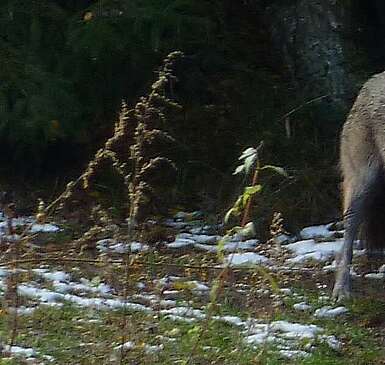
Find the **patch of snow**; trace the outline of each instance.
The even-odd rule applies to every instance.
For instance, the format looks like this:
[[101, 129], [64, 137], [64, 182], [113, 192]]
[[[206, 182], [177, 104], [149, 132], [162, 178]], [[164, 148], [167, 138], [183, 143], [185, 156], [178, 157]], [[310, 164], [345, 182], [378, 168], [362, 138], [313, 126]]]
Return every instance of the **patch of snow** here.
[[157, 345], [150, 345], [146, 344], [144, 347], [144, 350], [146, 354], [154, 354], [159, 352], [163, 350], [164, 349], [164, 345], [163, 344]]
[[213, 235], [197, 234], [196, 235], [192, 234], [191, 233], [190, 237], [185, 237], [191, 239], [197, 243], [202, 244], [214, 244], [219, 241], [222, 237], [217, 235]]
[[97, 249], [102, 252], [123, 253], [131, 252], [134, 253], [147, 251], [149, 249], [149, 245], [143, 244], [139, 242], [132, 242], [128, 243], [122, 242], [117, 242], [113, 239], [102, 239], [104, 240], [99, 240], [96, 244]]
[[58, 302], [43, 302], [39, 304], [41, 305], [40, 306], [52, 307], [56, 307], [58, 308], [63, 306], [65, 304]]
[[300, 350], [279, 350], [279, 353], [284, 357], [289, 359], [300, 358], [305, 358], [311, 355], [310, 354], [310, 353]]
[[256, 346], [262, 345], [269, 342], [273, 342], [277, 339], [273, 336], [268, 336], [270, 335], [266, 332], [262, 332], [262, 333], [253, 334], [253, 335], [246, 336], [245, 341], [247, 344], [254, 345], [258, 345]]
[[233, 325], [238, 326], [244, 326], [245, 324], [246, 323], [239, 318], [240, 317], [234, 316], [227, 315], [223, 316], [215, 316], [214, 319], [220, 321]]
[[380, 272], [376, 273], [369, 273], [364, 276], [365, 278], [372, 279], [385, 279], [385, 273], [383, 272]]
[[[326, 265], [323, 267], [323, 271], [328, 272], [334, 272], [336, 271], [338, 267], [337, 266], [337, 262], [338, 261], [334, 260], [333, 261], [330, 265]], [[350, 275], [353, 277], [359, 277], [360, 275], [355, 271], [353, 267], [351, 267], [350, 270]], [[354, 256], [356, 252], [361, 252], [359, 251], [353, 251]]]
[[22, 306], [17, 308], [13, 307], [8, 307], [7, 310], [12, 313], [16, 313], [15, 312], [19, 315], [29, 315], [33, 313], [38, 307], [28, 307]]
[[179, 321], [188, 323], [192, 323], [196, 321], [196, 318], [189, 318], [177, 315], [169, 314], [165, 316], [167, 317], [165, 318], [175, 321]]
[[114, 350], [121, 350], [123, 348], [124, 350], [128, 350], [128, 351], [133, 349], [135, 348], [135, 344], [131, 341], [128, 341], [124, 343], [115, 347], [114, 346]]
[[289, 288], [283, 288], [279, 289], [280, 292], [285, 295], [292, 295], [293, 293], [291, 289]]
[[334, 237], [335, 233], [335, 232], [329, 230], [330, 224], [325, 225], [313, 226], [307, 227], [305, 228], [300, 231], [300, 235], [303, 239], [320, 238], [330, 238]]
[[274, 243], [278, 245], [281, 245], [289, 243], [291, 239], [291, 237], [285, 234], [281, 234], [279, 235], [274, 237]]
[[205, 232], [204, 227], [192, 227], [194, 228], [190, 228], [189, 231], [192, 234], [203, 234]]
[[203, 319], [207, 317], [206, 316], [204, 312], [198, 309], [196, 309], [189, 307], [185, 307], [181, 306], [183, 307], [173, 307], [175, 308], [161, 310], [160, 313], [166, 315], [173, 315], [183, 317], [187, 317], [199, 319]]
[[55, 302], [59, 300], [62, 300], [64, 296], [62, 294], [52, 291], [46, 289], [42, 289], [31, 286], [25, 285], [19, 285], [17, 289], [19, 294], [28, 297], [32, 298], [37, 299], [43, 302]]
[[238, 250], [246, 250], [255, 248], [258, 244], [260, 242], [256, 239], [252, 239], [241, 242], [233, 242], [225, 243], [224, 247], [224, 251], [230, 252]]
[[16, 356], [21, 356], [31, 358], [31, 357], [35, 357], [38, 353], [32, 348], [26, 348], [18, 346], [13, 346], [5, 345], [3, 349], [5, 352], [10, 353]]
[[217, 253], [218, 251], [218, 247], [216, 246], [204, 244], [196, 243], [194, 243], [193, 247], [200, 250], [212, 253]]
[[334, 318], [341, 315], [346, 314], [348, 311], [348, 309], [342, 306], [334, 308], [333, 308], [329, 306], [325, 306], [325, 307], [320, 308], [315, 311], [314, 316], [317, 318]]
[[83, 307], [87, 307], [99, 309], [113, 309], [126, 308], [133, 311], [138, 311], [148, 313], [152, 313], [152, 309], [141, 304], [127, 302], [119, 299], [88, 298], [84, 298], [76, 295], [59, 293], [57, 292], [25, 285], [19, 285], [18, 290], [19, 294], [25, 296], [35, 299], [37, 299], [42, 302], [50, 303], [54, 303], [58, 301], [67, 301]]
[[138, 282], [136, 285], [139, 290], [142, 290], [146, 288], [146, 284], [142, 282]]
[[108, 239], [103, 239], [96, 242], [96, 247], [99, 251], [106, 252], [108, 251], [108, 247], [116, 242], [115, 241], [115, 240], [110, 238]]
[[104, 283], [98, 283], [97, 285], [93, 284], [93, 282], [85, 278], [80, 278], [80, 283], [72, 282], [69, 283], [69, 289], [71, 290], [75, 290], [87, 292], [99, 293], [103, 295], [107, 295], [113, 291], [111, 287], [108, 285]]
[[176, 239], [176, 240], [170, 243], [166, 244], [167, 249], [168, 248], [175, 249], [179, 249], [183, 248], [192, 247], [195, 243], [196, 242], [190, 239], [183, 239], [179, 238], [181, 239]]
[[294, 263], [301, 263], [307, 260], [312, 259], [319, 261], [325, 261], [332, 257], [337, 253], [341, 251], [343, 243], [343, 240], [341, 239], [335, 241], [327, 242], [316, 243], [314, 239], [305, 240], [296, 242], [285, 246], [291, 251], [295, 253], [296, 256], [287, 260], [287, 262]]
[[[164, 346], [163, 344], [159, 345], [151, 345], [145, 344], [144, 347], [143, 347], [146, 354], [153, 354], [159, 352], [163, 350]], [[115, 352], [116, 351], [122, 350], [129, 351], [135, 349], [137, 346], [134, 342], [130, 341], [128, 341], [123, 344], [114, 347]]]
[[323, 271], [328, 272], [333, 272], [337, 270], [337, 261], [335, 260], [334, 259], [330, 265], [326, 265], [323, 267]]
[[308, 311], [312, 309], [311, 305], [310, 305], [305, 302], [299, 302], [301, 303], [297, 303], [293, 305], [293, 308], [298, 311]]
[[51, 224], [40, 224], [34, 223], [31, 228], [30, 230], [32, 233], [36, 233], [40, 232], [45, 233], [54, 233], [60, 231], [60, 229], [58, 226]]
[[44, 279], [59, 282], [66, 282], [70, 280], [70, 274], [66, 273], [62, 271], [57, 271], [49, 272], [48, 273], [46, 269], [36, 269], [32, 271], [38, 274], [44, 278]]
[[324, 341], [329, 347], [337, 351], [338, 350], [340, 350], [342, 346], [341, 342], [334, 336], [332, 335], [328, 336], [320, 336], [320, 339]]
[[129, 244], [121, 242], [117, 242], [109, 247], [108, 250], [114, 253], [119, 253], [121, 254], [126, 253], [130, 251], [130, 247]]
[[187, 224], [183, 222], [177, 222], [171, 219], [168, 219], [164, 221], [164, 225], [168, 227], [170, 227], [176, 229], [183, 229], [187, 227]]
[[20, 240], [21, 238], [21, 236], [17, 234], [13, 234], [11, 235], [2, 235], [0, 238], [2, 240], [4, 240], [10, 242], [16, 242]]
[[267, 264], [271, 261], [266, 257], [253, 252], [246, 252], [244, 253], [236, 253], [228, 255], [225, 259], [225, 265], [229, 265], [233, 267], [239, 266], [256, 265], [263, 264]]
[[283, 332], [286, 338], [314, 338], [317, 334], [322, 332], [323, 330], [319, 327], [315, 325], [309, 324], [311, 325], [306, 325], [284, 321], [276, 321], [271, 323], [270, 329], [275, 332]]
[[208, 286], [198, 281], [197, 281], [193, 280], [195, 281], [190, 281], [186, 282], [187, 285], [192, 287], [191, 291], [196, 292], [208, 291], [211, 289]]

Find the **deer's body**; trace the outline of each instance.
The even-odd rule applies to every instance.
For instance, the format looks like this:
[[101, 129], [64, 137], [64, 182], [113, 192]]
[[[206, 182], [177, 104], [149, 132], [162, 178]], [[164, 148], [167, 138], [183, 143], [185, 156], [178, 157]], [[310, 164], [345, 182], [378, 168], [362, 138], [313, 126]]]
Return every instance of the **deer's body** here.
[[333, 294], [336, 299], [340, 299], [350, 296], [351, 290], [350, 273], [353, 245], [354, 241], [359, 235], [369, 254], [382, 250], [385, 246], [385, 113], [385, 72], [376, 75], [369, 79], [362, 88], [355, 102], [345, 123], [341, 134], [340, 155], [340, 162], [343, 179], [342, 187], [343, 193], [343, 203], [345, 230], [344, 246], [339, 260], [337, 276]]

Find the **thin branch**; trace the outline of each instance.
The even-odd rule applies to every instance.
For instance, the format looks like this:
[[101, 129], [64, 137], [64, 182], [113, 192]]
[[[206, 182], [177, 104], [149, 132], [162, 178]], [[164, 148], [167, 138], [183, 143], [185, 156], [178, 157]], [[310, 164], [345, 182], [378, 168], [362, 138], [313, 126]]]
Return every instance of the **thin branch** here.
[[327, 95], [320, 96], [310, 100], [293, 109], [287, 113], [282, 116], [279, 120], [280, 121], [284, 120], [291, 115], [305, 107], [313, 103], [324, 99], [330, 96], [330, 94], [325, 94]]

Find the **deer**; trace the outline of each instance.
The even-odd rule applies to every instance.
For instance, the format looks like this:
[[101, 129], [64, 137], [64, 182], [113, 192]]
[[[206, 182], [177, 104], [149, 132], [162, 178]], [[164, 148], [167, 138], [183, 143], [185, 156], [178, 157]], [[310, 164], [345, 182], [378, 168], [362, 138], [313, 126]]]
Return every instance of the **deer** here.
[[340, 168], [342, 176], [342, 186], [343, 216], [345, 232], [342, 250], [337, 261], [337, 272], [333, 292], [333, 298], [338, 301], [350, 298], [352, 293], [350, 270], [351, 269], [354, 243], [359, 237], [369, 257], [383, 253], [385, 246], [385, 72], [373, 76], [363, 85], [343, 126], [340, 138]]

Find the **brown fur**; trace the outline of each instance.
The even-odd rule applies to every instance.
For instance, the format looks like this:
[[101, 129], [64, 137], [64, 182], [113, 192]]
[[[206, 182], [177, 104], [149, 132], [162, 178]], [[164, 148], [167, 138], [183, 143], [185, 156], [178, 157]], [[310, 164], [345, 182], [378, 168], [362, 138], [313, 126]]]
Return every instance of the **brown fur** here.
[[352, 226], [358, 225], [360, 229], [359, 235], [369, 252], [376, 252], [385, 248], [385, 175], [384, 171], [385, 161], [385, 72], [373, 77], [363, 86], [345, 123], [341, 136], [340, 161], [343, 179], [342, 189], [343, 193], [343, 205], [346, 229], [349, 230], [350, 218], [353, 222]]

